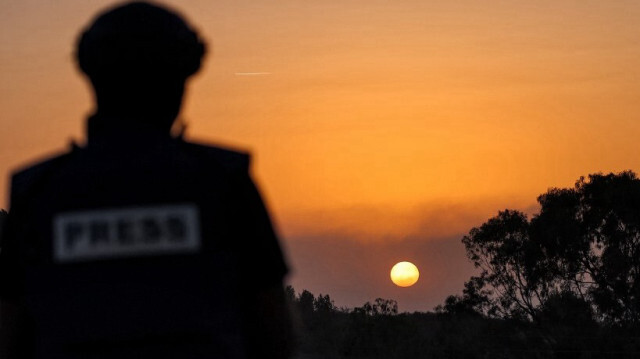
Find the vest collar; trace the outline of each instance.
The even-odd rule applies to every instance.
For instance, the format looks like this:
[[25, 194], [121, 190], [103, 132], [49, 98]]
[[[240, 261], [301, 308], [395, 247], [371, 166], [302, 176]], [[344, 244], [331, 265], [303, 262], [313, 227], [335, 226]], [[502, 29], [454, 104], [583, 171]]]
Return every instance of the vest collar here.
[[141, 145], [145, 145], [151, 143], [165, 142], [173, 139], [170, 131], [164, 130], [141, 122], [109, 116], [95, 114], [88, 118], [86, 127], [87, 135], [87, 143], [89, 147], [100, 146]]

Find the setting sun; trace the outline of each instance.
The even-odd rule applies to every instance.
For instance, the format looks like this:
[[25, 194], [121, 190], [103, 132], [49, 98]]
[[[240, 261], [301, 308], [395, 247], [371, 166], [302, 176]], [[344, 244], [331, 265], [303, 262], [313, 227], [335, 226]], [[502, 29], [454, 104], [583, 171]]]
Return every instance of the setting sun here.
[[413, 263], [407, 262], [398, 262], [391, 270], [390, 275], [392, 282], [398, 286], [403, 287], [408, 287], [414, 285], [418, 280], [419, 276], [419, 272], [417, 267]]

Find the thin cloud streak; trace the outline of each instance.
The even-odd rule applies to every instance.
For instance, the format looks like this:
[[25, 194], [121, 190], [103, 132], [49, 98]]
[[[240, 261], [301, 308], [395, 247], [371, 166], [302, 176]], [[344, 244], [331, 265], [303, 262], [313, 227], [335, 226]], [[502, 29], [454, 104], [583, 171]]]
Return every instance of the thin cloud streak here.
[[235, 75], [238, 76], [265, 76], [270, 75], [273, 73], [269, 72], [236, 72]]

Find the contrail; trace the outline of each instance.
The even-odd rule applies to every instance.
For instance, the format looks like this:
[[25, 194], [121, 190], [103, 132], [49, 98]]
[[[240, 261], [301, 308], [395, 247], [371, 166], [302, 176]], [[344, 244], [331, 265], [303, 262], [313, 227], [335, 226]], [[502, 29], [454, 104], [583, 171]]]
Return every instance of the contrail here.
[[236, 72], [235, 75], [240, 76], [260, 76], [271, 75], [271, 72]]

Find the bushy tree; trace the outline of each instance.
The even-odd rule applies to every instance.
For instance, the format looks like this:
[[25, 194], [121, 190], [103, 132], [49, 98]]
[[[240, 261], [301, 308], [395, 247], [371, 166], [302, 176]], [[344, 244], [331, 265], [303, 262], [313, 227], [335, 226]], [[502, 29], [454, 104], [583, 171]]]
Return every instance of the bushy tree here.
[[484, 280], [480, 277], [472, 277], [465, 285], [462, 296], [456, 295], [451, 295], [446, 298], [444, 305], [439, 305], [435, 307], [436, 313], [444, 313], [460, 315], [471, 315], [473, 316], [488, 313], [491, 308], [491, 304], [489, 297], [493, 292], [485, 288]]
[[313, 294], [307, 290], [303, 290], [298, 297], [298, 302], [299, 309], [303, 316], [310, 316], [314, 310], [314, 306], [315, 298]]
[[536, 307], [539, 302], [543, 300], [544, 290], [533, 274], [533, 268], [529, 264], [536, 261], [533, 257], [535, 253], [529, 237], [529, 222], [524, 214], [518, 211], [504, 210], [478, 228], [474, 228], [462, 240], [468, 256], [481, 271], [479, 277], [472, 277], [466, 287], [473, 287], [472, 283], [477, 283], [481, 289], [490, 288], [485, 294], [492, 297], [487, 307], [481, 309], [486, 314], [503, 317], [535, 317]]
[[593, 174], [578, 180], [572, 189], [551, 189], [538, 197], [541, 211], [530, 220], [522, 212], [510, 210], [502, 211], [479, 227], [473, 229], [462, 240], [468, 256], [481, 273], [467, 283], [462, 296], [448, 298], [440, 310], [448, 312], [472, 310], [489, 316], [532, 319], [537, 320], [547, 301], [570, 298], [586, 303], [601, 320], [618, 323], [638, 323], [640, 319], [640, 181], [632, 171], [615, 174]]
[[540, 215], [532, 220], [533, 236], [545, 253], [545, 263], [552, 275], [561, 278], [565, 289], [574, 293], [579, 297], [591, 303], [601, 319], [612, 322], [629, 323], [638, 323], [640, 319], [640, 181], [634, 172], [628, 171], [617, 174], [595, 174], [578, 180], [572, 190], [551, 190], [539, 198], [542, 208]]
[[398, 306], [396, 300], [390, 299], [376, 298], [373, 303], [367, 302], [361, 307], [354, 308], [354, 313], [359, 313], [373, 316], [382, 315], [394, 315], [398, 313]]
[[331, 312], [336, 310], [337, 309], [333, 301], [328, 294], [323, 296], [324, 295], [320, 294], [315, 298], [313, 307], [316, 312]]

